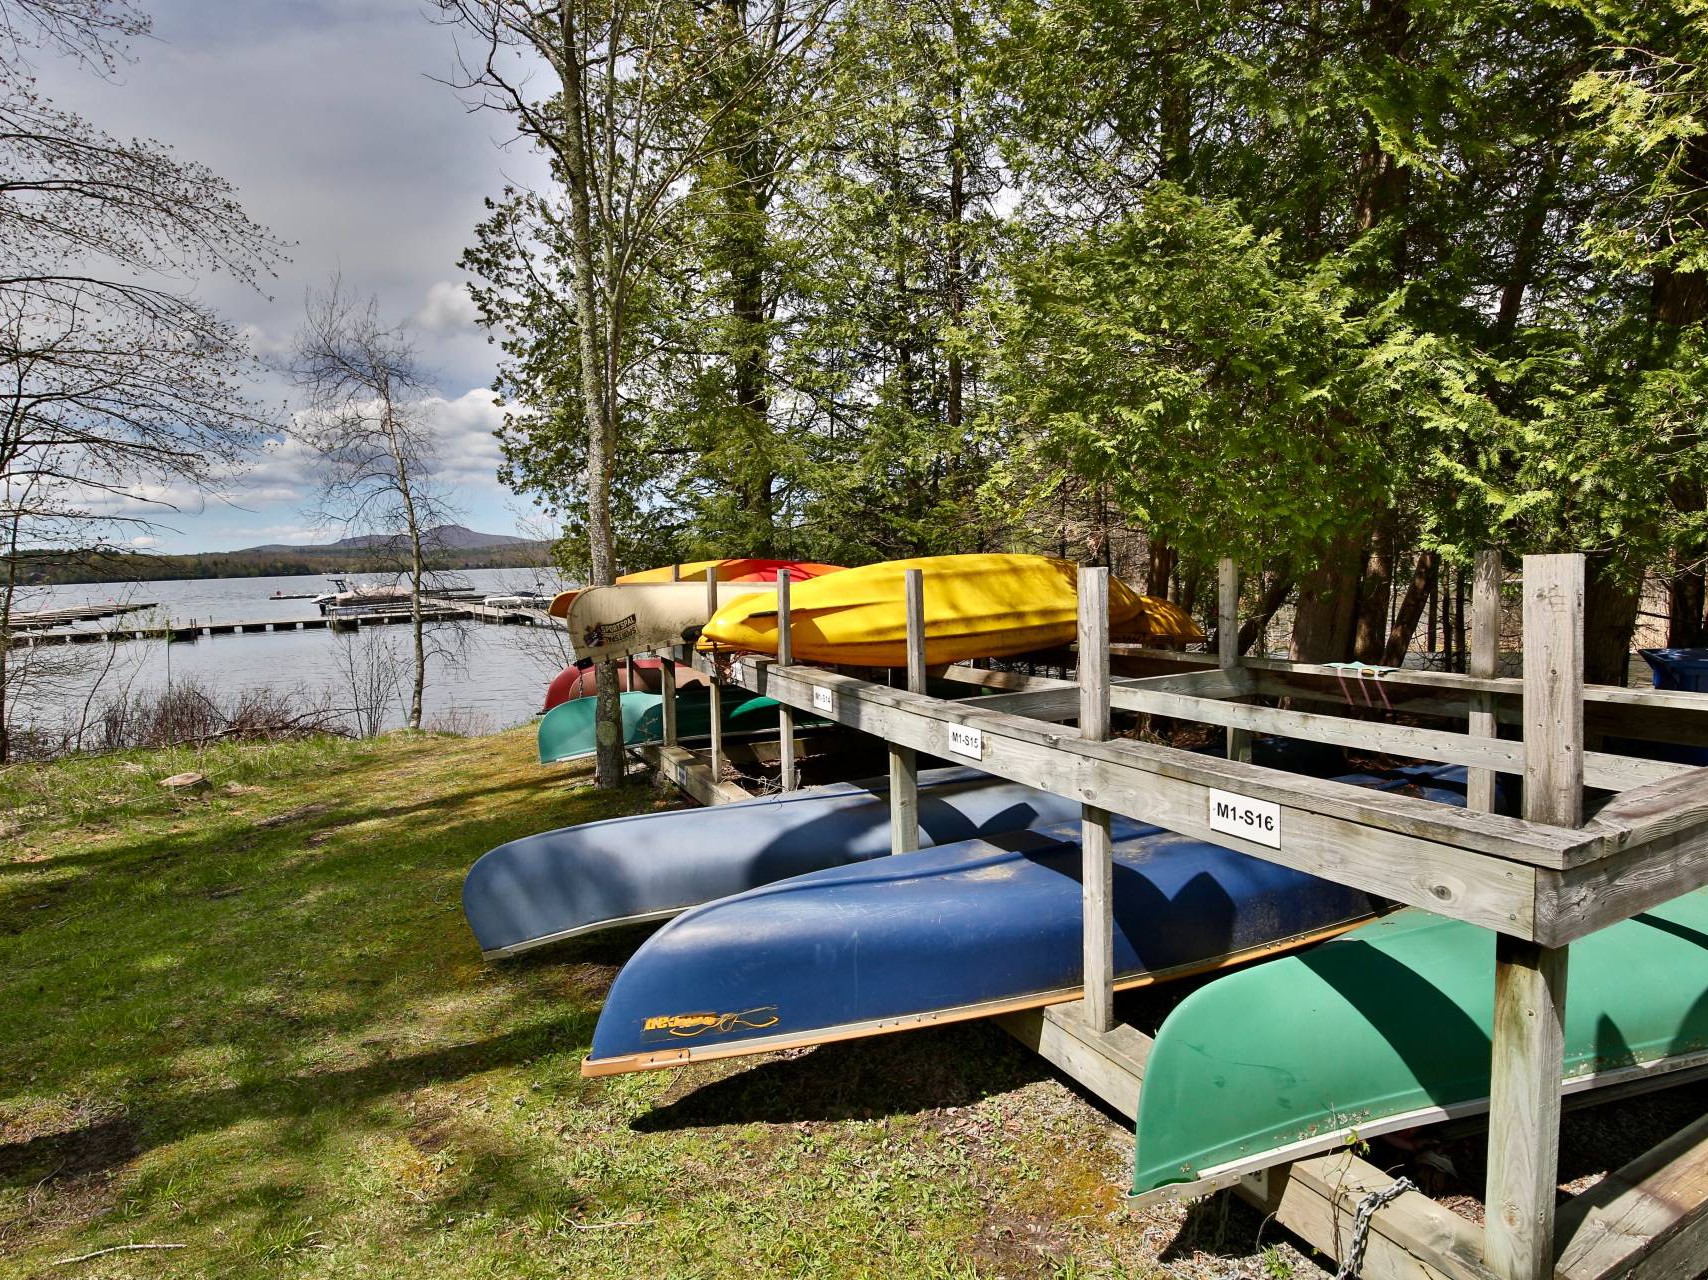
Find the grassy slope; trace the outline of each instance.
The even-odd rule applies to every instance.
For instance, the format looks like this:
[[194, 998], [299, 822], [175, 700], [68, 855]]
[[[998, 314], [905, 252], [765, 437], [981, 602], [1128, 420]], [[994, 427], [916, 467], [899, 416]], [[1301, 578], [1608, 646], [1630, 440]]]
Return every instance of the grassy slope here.
[[[527, 730], [480, 739], [393, 736], [376, 742], [221, 747], [198, 758], [157, 754], [0, 772], [0, 1146], [0, 1275], [200, 1275], [553, 1276], [1226, 1274], [1232, 1259], [1197, 1256], [1195, 1244], [1231, 1244], [1248, 1274], [1285, 1274], [1298, 1255], [1253, 1252], [1239, 1209], [1129, 1215], [1115, 1193], [1130, 1161], [1130, 1137], [991, 1027], [978, 1024], [664, 1073], [585, 1083], [577, 1074], [604, 989], [641, 934], [572, 943], [519, 963], [484, 965], [461, 921], [460, 876], [480, 851], [521, 834], [663, 803], [643, 788], [606, 796], [538, 769]], [[216, 784], [199, 799], [173, 798], [156, 779], [194, 764]], [[114, 1253], [67, 1269], [54, 1261], [125, 1242], [183, 1243], [182, 1251]]]

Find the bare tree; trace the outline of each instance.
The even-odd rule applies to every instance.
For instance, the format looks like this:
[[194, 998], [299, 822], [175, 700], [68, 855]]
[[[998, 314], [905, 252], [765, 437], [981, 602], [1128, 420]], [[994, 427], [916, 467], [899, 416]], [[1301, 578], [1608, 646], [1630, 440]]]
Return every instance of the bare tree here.
[[188, 496], [220, 486], [272, 425], [240, 389], [248, 356], [233, 326], [185, 292], [185, 281], [220, 270], [256, 286], [278, 259], [278, 243], [244, 214], [229, 183], [156, 141], [118, 138], [40, 95], [29, 71], [32, 56], [71, 57], [98, 74], [111, 73], [126, 57], [125, 41], [147, 31], [147, 20], [129, 0], [0, 0], [0, 518], [7, 589], [0, 591], [0, 634], [8, 630], [21, 561], [55, 548], [74, 553], [100, 546]]
[[421, 728], [428, 653], [424, 632], [423, 597], [427, 579], [426, 538], [431, 530], [448, 522], [452, 507], [434, 479], [438, 463], [435, 439], [422, 403], [431, 386], [420, 367], [414, 345], [402, 326], [387, 326], [379, 320], [376, 299], [354, 300], [335, 277], [326, 291], [309, 293], [304, 324], [294, 344], [292, 375], [307, 400], [292, 430], [322, 460], [320, 495], [322, 514], [340, 523], [394, 537], [406, 552], [410, 594], [413, 676], [407, 726]]

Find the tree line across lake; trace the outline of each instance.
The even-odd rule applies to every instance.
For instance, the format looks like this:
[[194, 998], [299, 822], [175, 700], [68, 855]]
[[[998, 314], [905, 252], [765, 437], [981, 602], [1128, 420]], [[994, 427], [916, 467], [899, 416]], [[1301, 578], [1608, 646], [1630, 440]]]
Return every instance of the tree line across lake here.
[[[277, 553], [237, 552], [182, 555], [120, 553], [105, 551], [63, 552], [25, 552], [17, 553], [17, 572], [19, 585], [102, 584], [106, 583], [227, 578], [369, 574], [395, 576], [407, 567], [398, 555], [374, 551]], [[438, 572], [484, 569], [542, 568], [549, 558], [543, 543], [471, 550], [433, 550], [425, 554], [426, 568]]]

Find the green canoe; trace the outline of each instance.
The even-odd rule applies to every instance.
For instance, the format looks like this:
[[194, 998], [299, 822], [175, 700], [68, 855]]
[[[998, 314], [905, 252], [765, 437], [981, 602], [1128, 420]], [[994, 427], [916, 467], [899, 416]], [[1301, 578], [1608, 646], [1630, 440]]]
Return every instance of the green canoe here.
[[[576, 760], [594, 755], [596, 697], [580, 697], [557, 705], [542, 718], [538, 730], [538, 750], [541, 764]], [[643, 692], [624, 692], [620, 697], [624, 744], [632, 746], [663, 742], [663, 695]], [[729, 732], [744, 732], [777, 727], [777, 703], [769, 698], [749, 696], [739, 701], [728, 699], [724, 715], [724, 729]], [[684, 739], [702, 738], [710, 735], [710, 701], [704, 689], [681, 692], [677, 698], [678, 736]]]
[[[1134, 1195], [1146, 1201], [1205, 1192], [1246, 1172], [1329, 1149], [1347, 1141], [1488, 1109], [1495, 935], [1481, 928], [1408, 909], [1310, 950], [1219, 978], [1186, 998], [1164, 1021], [1148, 1061], [1137, 1113]], [[1708, 1063], [1708, 890], [1702, 890], [1588, 936], [1570, 947], [1563, 1088], [1574, 1092]]]

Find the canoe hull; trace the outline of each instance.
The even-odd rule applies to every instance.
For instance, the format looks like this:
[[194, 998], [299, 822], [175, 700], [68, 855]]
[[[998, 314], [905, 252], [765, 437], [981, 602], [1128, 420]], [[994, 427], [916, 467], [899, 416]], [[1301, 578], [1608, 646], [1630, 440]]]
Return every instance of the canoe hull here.
[[[541, 764], [564, 763], [593, 756], [596, 749], [596, 698], [585, 697], [558, 704], [542, 718], [537, 731], [537, 749]], [[663, 700], [660, 694], [627, 692], [619, 695], [624, 747], [632, 747], [663, 742]], [[725, 732], [750, 732], [776, 728], [778, 724], [777, 704], [773, 699], [749, 696], [738, 702], [731, 699], [724, 708]], [[699, 688], [678, 695], [678, 737], [685, 741], [710, 735], [710, 702], [707, 689]]]
[[[464, 912], [484, 954], [494, 958], [627, 922], [664, 918], [695, 905], [806, 872], [884, 856], [890, 852], [888, 793], [883, 783], [842, 784], [702, 809], [649, 814], [561, 829], [513, 841], [486, 853], [467, 874], [463, 890]], [[1078, 807], [1062, 798], [969, 769], [925, 770], [920, 788], [920, 840], [925, 846], [962, 840], [978, 834], [1060, 823]]]
[[[829, 1041], [1058, 1002], [1080, 994], [1080, 913], [1078, 823], [1041, 831], [1014, 833], [802, 876], [705, 905], [681, 916], [642, 944], [611, 988], [583, 1073], [600, 1076]], [[1203, 971], [1328, 936], [1372, 917], [1380, 905], [1365, 894], [1222, 848], [1149, 827], [1118, 823], [1114, 875], [1115, 963], [1118, 984], [1132, 986]]]
[[[577, 658], [596, 662], [626, 658], [682, 643], [688, 630], [704, 626], [710, 616], [707, 606], [707, 586], [703, 583], [679, 583], [665, 582], [590, 588], [579, 593], [569, 606], [565, 619]], [[744, 596], [761, 595], [775, 602], [775, 584], [756, 583], [718, 583], [717, 591], [720, 604], [728, 604]]]
[[[1222, 978], [1187, 997], [1163, 1023], [1149, 1059], [1137, 1117], [1134, 1194], [1148, 1200], [1192, 1194], [1246, 1171], [1340, 1146], [1354, 1131], [1359, 1137], [1486, 1110], [1489, 1090], [1495, 935], [1475, 926], [1408, 910], [1348, 933], [1323, 947]], [[1567, 1091], [1708, 1061], [1708, 891], [1699, 891], [1574, 942], [1567, 996], [1563, 1085]]]
[[[801, 662], [902, 668], [906, 663], [905, 573], [917, 567], [924, 575], [927, 663], [933, 665], [1034, 652], [1071, 643], [1077, 635], [1077, 567], [1065, 561], [1029, 555], [964, 555], [897, 560], [845, 571], [802, 584], [791, 593], [792, 653]], [[1178, 641], [1203, 638], [1188, 616], [1170, 604], [1137, 595], [1116, 580], [1111, 583], [1110, 616], [1113, 630], [1137, 638]], [[704, 628], [701, 641], [759, 653], [776, 653], [777, 623], [775, 600], [755, 597], [724, 605]]]
[[[563, 702], [596, 695], [598, 667], [590, 664], [578, 664], [564, 668], [548, 685], [543, 708], [549, 711]], [[658, 658], [636, 658], [634, 662], [633, 681], [627, 661], [618, 667], [619, 692], [641, 692], [658, 693], [662, 690], [661, 663]], [[678, 689], [704, 685], [708, 682], [700, 672], [678, 665], [676, 680]]]

